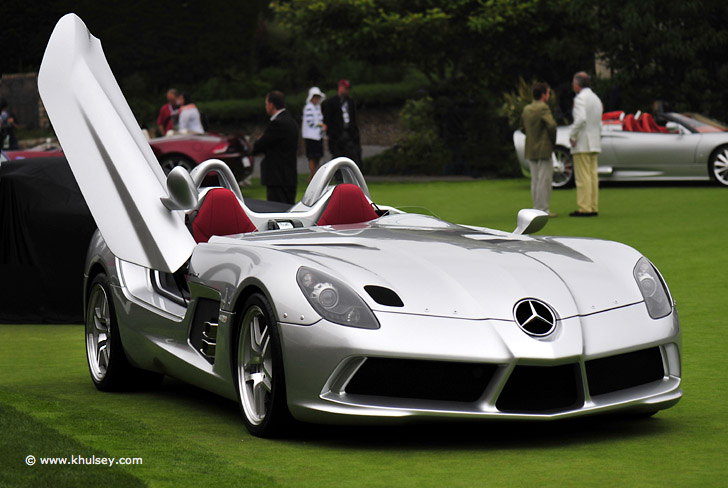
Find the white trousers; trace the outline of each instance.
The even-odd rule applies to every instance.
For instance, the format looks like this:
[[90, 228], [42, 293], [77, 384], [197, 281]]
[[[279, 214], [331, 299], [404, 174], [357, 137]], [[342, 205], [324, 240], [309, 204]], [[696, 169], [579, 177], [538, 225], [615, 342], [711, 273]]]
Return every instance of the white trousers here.
[[552, 191], [553, 169], [553, 164], [551, 158], [540, 160], [528, 160], [530, 166], [531, 178], [531, 189], [533, 204], [533, 208], [549, 213], [550, 199]]

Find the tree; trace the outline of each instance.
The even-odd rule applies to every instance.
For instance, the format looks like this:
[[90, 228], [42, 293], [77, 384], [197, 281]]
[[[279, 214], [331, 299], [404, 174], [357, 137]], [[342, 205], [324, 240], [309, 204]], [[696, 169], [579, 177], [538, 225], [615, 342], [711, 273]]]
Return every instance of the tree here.
[[728, 4], [723, 0], [686, 1], [682, 0], [643, 0], [639, 2], [624, 2], [617, 0], [577, 0], [573, 6], [575, 16], [577, 11], [586, 22], [594, 26], [593, 41], [612, 72], [611, 84], [619, 87], [624, 106], [619, 108], [649, 110], [653, 100], [665, 100], [672, 103], [673, 109], [703, 112], [725, 120], [728, 109], [728, 56], [728, 28], [725, 21], [728, 17]]
[[244, 71], [250, 66], [259, 14], [267, 9], [267, 0], [241, 2], [232, 9], [228, 0], [207, 0], [203, 2], [181, 2], [174, 0], [159, 0], [152, 2], [137, 0], [102, 2], [95, 0], [57, 0], [50, 2], [27, 0], [23, 2], [0, 1], [0, 16], [3, 20], [3, 54], [0, 58], [0, 72], [8, 73], [37, 70], [52, 29], [61, 16], [69, 12], [75, 12], [82, 18], [93, 35], [100, 38], [112, 69], [119, 80], [131, 75], [143, 75], [154, 88], [167, 88], [169, 84], [192, 83], [209, 76], [233, 69]]
[[316, 50], [327, 50], [342, 55], [364, 58], [370, 61], [397, 60], [421, 71], [435, 87], [447, 86], [460, 77], [464, 77], [474, 89], [495, 86], [501, 83], [512, 84], [520, 76], [543, 76], [544, 72], [552, 73], [554, 64], [563, 68], [563, 61], [554, 62], [560, 58], [578, 64], [590, 50], [581, 43], [561, 44], [559, 52], [544, 50], [552, 39], [557, 42], [572, 31], [572, 36], [580, 35], [577, 22], [569, 23], [563, 14], [569, 4], [564, 0], [542, 1], [538, 0], [415, 0], [404, 2], [389, 0], [292, 0], [272, 2], [278, 20]]
[[[569, 15], [568, 0], [414, 0], [403, 2], [392, 0], [283, 0], [271, 3], [277, 20], [312, 50], [325, 51], [330, 59], [349, 57], [365, 59], [371, 63], [398, 62], [420, 71], [430, 82], [428, 89], [433, 98], [431, 111], [445, 145], [450, 150], [452, 159], [443, 170], [450, 173], [489, 174], [507, 174], [515, 165], [508, 127], [497, 118], [499, 95], [515, 83], [519, 77], [545, 79], [555, 84], [560, 80], [570, 80], [573, 73], [584, 68], [585, 60], [593, 64], [593, 48], [577, 39], [588, 37], [580, 33], [588, 28]], [[421, 164], [413, 158], [411, 165]]]

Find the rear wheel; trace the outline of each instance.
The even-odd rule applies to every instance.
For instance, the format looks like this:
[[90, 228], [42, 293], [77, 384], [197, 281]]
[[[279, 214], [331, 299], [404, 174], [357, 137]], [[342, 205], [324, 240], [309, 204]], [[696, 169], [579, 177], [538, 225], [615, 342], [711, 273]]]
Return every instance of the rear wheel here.
[[195, 163], [190, 159], [184, 156], [178, 155], [171, 155], [163, 157], [160, 161], [160, 165], [167, 176], [174, 167], [179, 166], [183, 167], [189, 172], [195, 167]]
[[238, 396], [244, 421], [250, 433], [259, 437], [271, 437], [282, 433], [286, 425], [290, 423], [291, 418], [287, 405], [281, 347], [275, 316], [266, 298], [260, 294], [254, 294], [247, 299], [243, 307], [243, 316], [237, 331], [236, 363], [234, 367], [234, 374]]
[[715, 180], [720, 184], [724, 186], [728, 186], [728, 145], [725, 145], [718, 148], [711, 156], [709, 164], [710, 177]]
[[123, 349], [109, 283], [106, 275], [100, 274], [93, 279], [90, 287], [87, 302], [85, 325], [85, 337], [87, 358], [90, 374], [96, 388], [102, 391], [117, 391], [133, 387], [137, 388], [151, 386], [159, 383], [162, 379], [163, 375], [136, 369], [129, 364]]
[[552, 154], [552, 158], [554, 169], [552, 184], [552, 188], [566, 188], [574, 185], [573, 166], [573, 159], [569, 150], [560, 146], [556, 146]]

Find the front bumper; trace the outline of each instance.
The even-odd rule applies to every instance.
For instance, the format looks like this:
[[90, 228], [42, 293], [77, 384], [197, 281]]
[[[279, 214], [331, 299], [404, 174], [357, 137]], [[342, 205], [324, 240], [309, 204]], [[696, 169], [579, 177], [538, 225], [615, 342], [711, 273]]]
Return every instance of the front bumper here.
[[643, 302], [609, 311], [560, 321], [554, 333], [544, 339], [529, 337], [512, 321], [456, 319], [376, 312], [382, 328], [375, 330], [349, 328], [323, 321], [310, 326], [279, 324], [283, 344], [288, 403], [294, 417], [306, 421], [328, 423], [361, 423], [410, 417], [552, 419], [621, 410], [644, 412], [669, 408], [682, 397], [680, 356], [681, 342], [677, 312], [658, 320], [650, 319]]

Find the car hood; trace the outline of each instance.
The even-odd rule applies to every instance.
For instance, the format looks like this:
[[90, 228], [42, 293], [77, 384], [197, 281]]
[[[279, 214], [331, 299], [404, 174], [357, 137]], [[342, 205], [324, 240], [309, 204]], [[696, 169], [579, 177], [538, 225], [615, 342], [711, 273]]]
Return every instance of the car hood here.
[[[545, 237], [538, 238], [452, 224], [421, 215], [405, 214], [385, 217], [368, 224], [280, 231], [236, 238], [214, 238], [210, 241], [237, 242], [244, 245], [263, 246], [296, 256], [301, 263], [327, 272], [350, 284], [369, 304], [373, 310], [472, 319], [513, 320], [513, 306], [523, 298], [538, 298], [551, 305], [560, 319], [599, 312], [636, 303], [643, 300], [632, 274], [633, 268], [641, 255], [633, 249], [619, 243], [590, 239]], [[404, 304], [403, 308], [377, 304], [363, 288], [368, 285], [383, 286], [395, 291]]]

